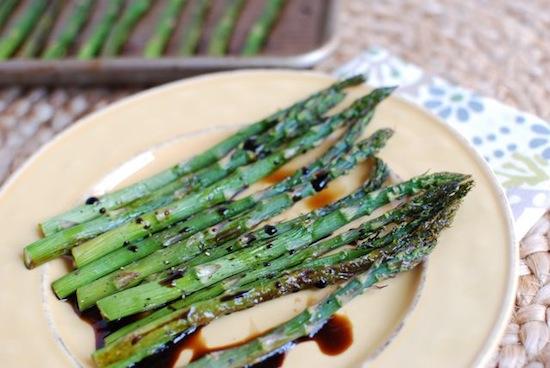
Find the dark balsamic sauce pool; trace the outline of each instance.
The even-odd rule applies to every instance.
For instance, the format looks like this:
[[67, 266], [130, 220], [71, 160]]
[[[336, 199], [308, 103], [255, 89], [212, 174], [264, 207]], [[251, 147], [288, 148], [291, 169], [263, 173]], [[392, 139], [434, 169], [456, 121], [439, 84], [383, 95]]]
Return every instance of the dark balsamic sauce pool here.
[[[140, 368], [165, 368], [174, 367], [182, 351], [190, 349], [192, 352], [191, 362], [197, 360], [210, 353], [239, 346], [257, 338], [260, 334], [250, 336], [246, 339], [234, 343], [221, 346], [212, 347], [208, 347], [202, 336], [200, 328], [182, 338], [178, 342], [169, 344], [165, 349], [153, 356], [148, 357], [133, 367]], [[351, 323], [347, 317], [342, 315], [334, 315], [314, 336], [301, 338], [294, 342], [297, 344], [309, 341], [314, 341], [318, 346], [320, 351], [325, 354], [331, 356], [338, 355], [346, 351], [351, 345], [353, 341], [353, 335]], [[274, 368], [281, 367], [286, 356], [286, 352], [278, 352], [262, 361], [251, 366], [251, 368]]]
[[[242, 345], [254, 339], [260, 335], [253, 335], [244, 340], [222, 346], [208, 347], [201, 334], [202, 329], [198, 328], [194, 331], [165, 345], [164, 349], [155, 354], [144, 359], [132, 367], [135, 368], [170, 368], [174, 367], [182, 351], [190, 349], [192, 353], [191, 361], [197, 360], [209, 353]], [[321, 352], [330, 356], [338, 355], [346, 351], [351, 345], [353, 341], [353, 334], [351, 321], [346, 316], [340, 315], [334, 315], [327, 322], [314, 336], [297, 339], [296, 344], [311, 341], [316, 342]], [[109, 323], [101, 318], [98, 308], [92, 308], [81, 313], [78, 309], [75, 296], [67, 299], [80, 319], [90, 325], [94, 329], [96, 350], [103, 347], [105, 337], [123, 326], [143, 317], [143, 314], [124, 318], [119, 321]], [[251, 368], [274, 368], [281, 367], [286, 356], [286, 352], [277, 352], [264, 360], [251, 366]]]
[[[182, 351], [191, 349], [192, 353], [191, 361], [197, 360], [210, 353], [242, 345], [256, 338], [260, 334], [251, 336], [244, 340], [222, 346], [208, 347], [201, 334], [201, 327], [191, 333], [168, 344], [160, 351], [154, 355], [147, 357], [132, 367], [137, 368], [170, 368], [174, 367]], [[316, 343], [322, 353], [333, 356], [345, 352], [351, 345], [353, 341], [353, 334], [351, 322], [346, 316], [334, 315], [315, 335], [298, 339], [295, 344], [311, 341]], [[129, 323], [136, 321], [136, 317], [123, 319], [120, 321], [108, 323], [102, 319], [96, 307], [84, 312], [79, 312], [74, 297], [67, 300], [81, 319], [92, 327], [95, 333], [96, 349], [104, 347], [104, 339], [108, 334]], [[255, 368], [274, 368], [281, 367], [286, 357], [286, 352], [277, 352], [264, 360], [251, 366]]]

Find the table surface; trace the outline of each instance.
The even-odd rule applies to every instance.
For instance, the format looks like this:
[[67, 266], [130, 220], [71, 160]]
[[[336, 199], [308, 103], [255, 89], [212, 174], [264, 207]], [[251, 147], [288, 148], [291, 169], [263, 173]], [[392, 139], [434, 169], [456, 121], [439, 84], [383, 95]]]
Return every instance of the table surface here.
[[[336, 52], [319, 66], [319, 70], [330, 71], [358, 54], [369, 46], [380, 46], [432, 73], [526, 111], [550, 121], [550, 80], [547, 76], [550, 71], [550, 44], [548, 37], [550, 26], [549, 0], [532, 0], [525, 2], [510, 0], [389, 0], [382, 1], [341, 0], [341, 10], [338, 21], [340, 41]], [[15, 86], [0, 89], [0, 184], [36, 150], [55, 135], [82, 116], [137, 91], [137, 88], [23, 88]], [[550, 215], [546, 214], [520, 244], [522, 260], [516, 309], [502, 342], [490, 365], [504, 367], [541, 367], [550, 365], [550, 282]]]

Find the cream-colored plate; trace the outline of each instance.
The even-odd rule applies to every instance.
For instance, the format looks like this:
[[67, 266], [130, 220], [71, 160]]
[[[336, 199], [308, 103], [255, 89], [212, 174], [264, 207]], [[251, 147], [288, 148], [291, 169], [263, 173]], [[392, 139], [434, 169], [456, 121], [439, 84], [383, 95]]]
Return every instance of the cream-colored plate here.
[[[48, 284], [65, 270], [64, 262], [56, 261], [31, 271], [25, 270], [21, 257], [22, 247], [37, 238], [36, 223], [71, 207], [91, 193], [135, 180], [203, 149], [243, 123], [253, 121], [331, 83], [331, 77], [314, 73], [287, 71], [242, 71], [217, 74], [177, 82], [136, 95], [84, 119], [61, 135], [32, 158], [5, 186], [0, 194], [0, 209], [2, 244], [0, 251], [2, 294], [0, 298], [0, 361], [3, 367], [48, 367], [93, 366], [89, 357], [94, 345], [92, 329], [74, 316], [68, 304], [55, 300]], [[380, 156], [404, 178], [430, 171], [449, 170], [472, 174], [477, 184], [464, 202], [451, 229], [444, 232], [427, 268], [423, 283], [421, 270], [412, 271], [386, 283], [388, 287], [369, 291], [341, 310], [352, 321], [354, 342], [343, 354], [331, 357], [320, 353], [315, 342], [302, 343], [285, 358], [285, 367], [354, 367], [363, 365], [388, 367], [401, 365], [460, 367], [482, 364], [496, 344], [512, 307], [518, 256], [511, 229], [510, 218], [502, 193], [484, 164], [460, 137], [435, 118], [398, 98], [390, 98], [379, 107], [367, 134], [381, 127], [393, 127], [397, 132]], [[278, 324], [321, 296], [323, 291], [291, 295], [216, 321], [202, 331], [205, 340], [212, 346], [238, 340]], [[341, 195], [351, 190], [366, 175], [364, 165], [346, 179], [336, 181], [330, 190]], [[367, 92], [366, 86], [351, 90], [349, 100]], [[179, 357], [183, 363], [189, 354], [185, 352]], [[307, 209], [302, 203], [294, 211]]]

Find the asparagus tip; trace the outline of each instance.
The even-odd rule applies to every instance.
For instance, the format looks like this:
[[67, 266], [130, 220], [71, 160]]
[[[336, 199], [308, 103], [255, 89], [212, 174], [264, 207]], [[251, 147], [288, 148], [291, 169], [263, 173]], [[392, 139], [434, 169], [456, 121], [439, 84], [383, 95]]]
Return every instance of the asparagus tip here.
[[343, 80], [337, 84], [338, 89], [339, 88], [344, 88], [361, 84], [362, 83], [366, 82], [367, 78], [368, 77], [364, 74], [357, 74]]

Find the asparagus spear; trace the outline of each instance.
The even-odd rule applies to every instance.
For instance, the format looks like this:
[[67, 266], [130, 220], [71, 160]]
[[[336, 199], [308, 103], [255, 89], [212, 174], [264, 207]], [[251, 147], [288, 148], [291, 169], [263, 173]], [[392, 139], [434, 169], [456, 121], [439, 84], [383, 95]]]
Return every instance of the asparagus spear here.
[[[243, 235], [239, 238], [227, 241], [221, 245], [219, 241], [206, 241], [202, 242], [198, 239], [191, 238], [184, 244], [172, 247], [164, 251], [166, 258], [172, 259], [172, 263], [180, 260], [180, 266], [185, 268], [202, 264], [225, 256], [237, 250], [250, 246], [250, 238], [258, 241], [253, 244], [257, 246], [260, 242], [265, 245], [273, 241], [273, 234], [280, 236], [285, 233], [314, 220], [314, 219], [326, 216], [332, 212], [361, 200], [368, 193], [379, 188], [383, 183], [387, 177], [388, 173], [385, 165], [381, 164], [377, 169], [372, 172], [368, 180], [355, 192], [350, 195], [343, 198], [336, 202], [322, 208], [309, 213], [276, 225], [267, 225], [264, 227]], [[234, 221], [225, 231], [229, 230], [230, 235], [236, 228], [240, 230], [237, 235], [241, 235], [248, 228]], [[221, 240], [226, 240], [228, 237], [224, 233], [220, 232]], [[201, 250], [202, 254], [196, 256]], [[117, 285], [122, 284], [122, 282], [117, 282]], [[333, 175], [329, 175], [328, 180]]]
[[[414, 200], [416, 205], [406, 204], [375, 219], [368, 221], [359, 227], [334, 238], [322, 242], [317, 246], [324, 247], [323, 252], [365, 237], [370, 231], [383, 227], [392, 222], [402, 222], [397, 228], [385, 235], [369, 239], [353, 250], [346, 250], [304, 264], [275, 278], [262, 278], [248, 285], [245, 280], [250, 278], [245, 277], [238, 280], [239, 285], [230, 289], [229, 293], [175, 310], [170, 310], [162, 316], [127, 333], [110, 342], [108, 346], [97, 351], [93, 356], [99, 367], [119, 361], [116, 366], [125, 366], [140, 360], [145, 356], [152, 354], [164, 344], [187, 330], [206, 324], [220, 316], [249, 308], [264, 301], [311, 287], [324, 287], [335, 282], [347, 279], [363, 271], [380, 258], [381, 253], [389, 254], [404, 243], [402, 239], [410, 239], [410, 234], [424, 222], [435, 216], [438, 221], [437, 226], [450, 222], [450, 213], [441, 217], [441, 210], [446, 211], [457, 203], [469, 190], [469, 183], [465, 184], [458, 188], [458, 183], [452, 183], [444, 188], [439, 189], [436, 196], [428, 193]], [[383, 246], [388, 246], [381, 251], [372, 251]], [[439, 202], [434, 202], [433, 198], [438, 198]], [[414, 220], [408, 222], [412, 215]]]
[[[145, 326], [139, 329], [110, 345], [95, 352], [93, 356], [96, 363], [100, 368], [121, 360], [116, 366], [128, 366], [139, 361], [146, 356], [151, 355], [169, 341], [173, 340], [177, 331], [185, 331], [197, 325], [205, 325], [218, 316], [246, 309], [265, 301], [294, 292], [308, 288], [314, 287], [322, 282], [330, 284], [350, 278], [352, 270], [343, 263], [331, 266], [315, 269], [298, 271], [267, 282], [262, 282], [250, 289], [244, 289], [238, 298], [228, 300], [221, 297], [197, 303], [190, 307], [175, 311], [160, 319], [150, 326]], [[274, 285], [292, 285], [292, 287], [278, 287]]]
[[191, 21], [184, 31], [183, 39], [181, 43], [180, 54], [182, 55], [189, 56], [194, 54], [198, 46], [202, 30], [204, 24], [211, 4], [211, 0], [198, 0], [195, 6]]
[[[156, 311], [150, 315], [116, 331], [105, 339], [106, 344], [110, 344], [133, 331], [160, 319], [176, 310], [186, 308], [195, 303], [222, 295], [226, 296], [241, 293], [240, 289], [254, 282], [280, 276], [281, 272], [296, 265], [300, 268], [305, 268], [310, 265], [317, 266], [313, 261], [308, 265], [301, 263], [308, 259], [314, 259], [341, 246], [353, 243], [366, 238], [370, 240], [373, 235], [377, 235], [379, 230], [388, 224], [402, 222], [409, 218], [418, 214], [430, 207], [432, 203], [445, 203], [451, 196], [456, 187], [456, 183], [451, 183], [452, 186], [444, 186], [435, 193], [428, 192], [416, 197], [411, 201], [401, 205], [397, 208], [389, 211], [378, 217], [368, 221], [356, 228], [351, 229], [337, 236], [321, 241], [292, 254], [286, 254], [270, 262], [264, 267], [258, 268], [244, 275], [234, 277], [202, 290]], [[373, 247], [369, 245], [369, 249]]]
[[230, 2], [225, 11], [225, 12], [214, 29], [210, 38], [208, 49], [208, 53], [213, 56], [223, 56], [226, 52], [228, 47], [237, 21], [245, 4], [245, 0], [230, 0]]
[[251, 184], [268, 175], [296, 156], [320, 144], [336, 129], [351, 122], [347, 117], [350, 110], [363, 106], [364, 111], [371, 111], [377, 103], [386, 98], [393, 89], [379, 89], [359, 99], [350, 108], [339, 114], [334, 115], [323, 124], [312, 128], [305, 134], [289, 142], [283, 150], [275, 152], [263, 159], [241, 168], [229, 176], [199, 192], [193, 193], [155, 212], [144, 214], [133, 223], [127, 223], [73, 248], [72, 253], [76, 263], [79, 267], [123, 246], [124, 241], [132, 242], [144, 237], [149, 233], [155, 233], [180, 220], [212, 206], [228, 200]]
[[147, 194], [189, 173], [196, 171], [223, 156], [236, 147], [242, 148], [251, 138], [276, 124], [280, 121], [291, 119], [299, 120], [301, 115], [310, 115], [317, 116], [328, 110], [343, 98], [342, 89], [365, 80], [360, 76], [356, 76], [333, 85], [267, 118], [242, 129], [205, 152], [181, 163], [150, 178], [114, 192], [107, 194], [100, 199], [92, 198], [94, 202], [86, 201], [90, 204], [79, 206], [64, 214], [57, 216], [43, 224], [43, 230], [49, 229], [50, 236], [35, 242], [25, 248], [25, 264], [30, 268], [34, 267], [66, 252], [76, 241], [96, 235], [87, 232], [96, 226], [95, 231], [103, 229], [104, 223], [111, 224], [110, 218], [103, 216], [98, 219], [99, 224], [81, 223], [100, 214], [108, 209], [120, 207], [136, 198]]
[[102, 53], [103, 56], [113, 57], [118, 55], [135, 27], [140, 20], [147, 12], [151, 6], [151, 0], [135, 0], [130, 3], [120, 19], [115, 25], [107, 41]]
[[[96, 235], [102, 234], [96, 238], [84, 243], [73, 249], [76, 263], [79, 267], [116, 249], [121, 247], [123, 243], [138, 240], [146, 234], [156, 232], [180, 220], [204, 209], [210, 205], [214, 205], [231, 198], [222, 191], [224, 183], [235, 186], [234, 195], [244, 187], [252, 183], [251, 178], [246, 177], [250, 172], [260, 175], [255, 180], [267, 175], [298, 154], [303, 150], [308, 150], [317, 145], [336, 128], [345, 123], [348, 118], [358, 114], [362, 111], [368, 111], [381, 99], [385, 98], [391, 89], [380, 89], [359, 100], [343, 112], [329, 119], [324, 128], [316, 129], [311, 128], [303, 137], [294, 138], [289, 147], [280, 149], [266, 158], [249, 165], [241, 167], [239, 172], [233, 174], [220, 181], [212, 180], [212, 173], [218, 173], [216, 179], [220, 179], [219, 172], [227, 173], [226, 168], [217, 165], [199, 176], [201, 180], [194, 184], [207, 186], [210, 190], [209, 194], [201, 196], [201, 192], [192, 194], [180, 200], [181, 195], [188, 193], [186, 189], [171, 190], [172, 194], [149, 201], [144, 199], [145, 203], [137, 201], [137, 208], [132, 207], [128, 210], [114, 211], [114, 217], [109, 214], [93, 221], [75, 226], [38, 241], [25, 248], [25, 256], [29, 255], [27, 264], [59, 254], [70, 248], [77, 241], [91, 238]], [[141, 224], [142, 220], [138, 215], [153, 217], [157, 223], [155, 228], [150, 230], [146, 223]], [[173, 201], [178, 204], [189, 208], [182, 208], [181, 213], [175, 213], [173, 206], [157, 209]], [[121, 228], [133, 229], [133, 233], [128, 235], [122, 242], [118, 241]], [[136, 224], [131, 224], [127, 221], [136, 217], [137, 226], [142, 230], [137, 232]], [[231, 167], [234, 162], [232, 158], [226, 166]], [[95, 247], [98, 243], [105, 243], [101, 247]], [[104, 242], [105, 238], [111, 239], [110, 243]], [[81, 253], [92, 252], [83, 257]], [[160, 188], [163, 196], [165, 189]], [[271, 145], [266, 145], [265, 152]], [[197, 202], [189, 202], [198, 198]], [[271, 143], [276, 144], [277, 140]]]
[[439, 173], [417, 177], [403, 183], [371, 193], [361, 200], [347, 206], [335, 210], [324, 216], [305, 220], [286, 233], [265, 244], [260, 243], [257, 247], [250, 246], [209, 262], [189, 268], [184, 276], [174, 281], [172, 288], [155, 282], [143, 284], [99, 300], [97, 304], [103, 316], [109, 320], [113, 320], [142, 311], [152, 309], [183, 295], [187, 295], [234, 275], [252, 269], [272, 260], [286, 252], [299, 249], [330, 234], [335, 230], [356, 219], [370, 213], [385, 204], [401, 196], [413, 194], [423, 188], [453, 179], [462, 178], [460, 174]]
[[247, 36], [242, 54], [248, 56], [255, 55], [260, 52], [268, 37], [269, 33], [282, 10], [286, 0], [267, 0], [267, 3], [260, 17], [252, 27]]
[[144, 51], [144, 56], [148, 58], [156, 58], [162, 55], [171, 36], [177, 24], [180, 15], [187, 0], [170, 0], [152, 36], [149, 40]]
[[32, 31], [36, 23], [47, 7], [47, 0], [33, 0], [22, 15], [17, 21], [0, 40], [0, 60], [5, 60], [12, 56], [13, 54], [19, 47], [25, 39]]
[[[349, 150], [363, 130], [364, 124], [355, 124], [325, 153], [318, 159], [304, 167], [282, 181], [263, 190], [223, 206], [208, 210], [193, 217], [142, 241], [131, 245], [129, 252], [127, 248], [119, 249], [87, 265], [64, 276], [53, 283], [52, 287], [58, 297], [63, 298], [69, 295], [78, 288], [95, 280], [132, 262], [142, 258], [165, 246], [171, 245], [188, 237], [201, 230], [231, 218], [253, 207], [261, 201], [290, 190], [304, 181], [309, 179], [323, 168], [335, 166], [338, 157]], [[367, 123], [368, 119], [363, 119], [359, 122]]]
[[64, 57], [67, 53], [71, 45], [73, 44], [79, 33], [87, 21], [95, 4], [93, 0], [80, 0], [76, 5], [66, 24], [57, 38], [45, 51], [43, 55], [43, 59], [58, 59]]
[[[309, 128], [324, 121], [304, 111], [292, 119], [283, 121], [259, 136], [250, 138], [236, 149], [229, 159], [211, 165], [193, 175], [183, 177], [172, 182], [148, 195], [133, 202], [124, 209], [118, 209], [109, 214], [106, 210], [104, 214], [112, 219], [100, 221], [95, 231], [91, 231], [93, 227], [89, 222], [85, 229], [89, 237], [102, 233], [144, 213], [157, 209], [181, 198], [188, 193], [207, 187], [224, 178], [241, 166], [253, 162], [278, 149], [287, 139], [296, 137], [307, 132]], [[353, 105], [340, 115], [343, 118], [351, 119], [357, 117], [363, 110], [362, 103]], [[385, 94], [387, 89], [382, 89], [373, 93], [370, 98], [375, 102], [380, 93]]]
[[93, 354], [96, 364], [100, 367], [122, 360], [125, 366], [138, 361], [145, 356], [150, 355], [163, 345], [188, 329], [204, 325], [220, 316], [246, 309], [268, 300], [309, 288], [323, 286], [348, 279], [354, 274], [365, 270], [371, 262], [367, 256], [362, 259], [347, 263], [328, 263], [321, 267], [305, 269], [299, 269], [271, 280], [260, 280], [252, 285], [234, 289], [234, 295], [222, 296], [192, 304], [191, 306], [170, 312], [169, 314], [137, 329]]
[[46, 42], [53, 24], [58, 16], [63, 4], [63, 0], [51, 0], [50, 5], [36, 26], [36, 28], [25, 43], [21, 52], [21, 56], [28, 58], [32, 58], [39, 54]]
[[[305, 112], [293, 119], [282, 121], [274, 127], [258, 136], [251, 145], [251, 138], [238, 147], [228, 159], [213, 164], [192, 175], [182, 177], [154, 191], [150, 194], [134, 201], [125, 207], [109, 211], [104, 210], [102, 216], [96, 219], [55, 234], [49, 243], [56, 247], [70, 248], [78, 240], [85, 240], [106, 232], [132, 220], [143, 214], [150, 212], [167, 205], [182, 198], [189, 193], [209, 186], [226, 177], [240, 167], [255, 161], [269, 153], [281, 149], [285, 138], [295, 138], [317, 123], [318, 119]], [[361, 106], [351, 106], [341, 118], [351, 118], [361, 112]], [[42, 243], [48, 243], [48, 239], [43, 239]], [[55, 245], [60, 241], [57, 239], [61, 239], [61, 245]], [[64, 237], [63, 234], [70, 234]]]
[[248, 126], [240, 130], [204, 152], [180, 163], [149, 178], [98, 198], [90, 198], [85, 205], [79, 206], [63, 214], [57, 216], [45, 222], [41, 226], [43, 233], [48, 236], [65, 228], [99, 217], [101, 209], [109, 210], [118, 208], [138, 198], [145, 196], [178, 178], [197, 171], [211, 164], [225, 156], [235, 148], [244, 144], [248, 139], [264, 132], [281, 122], [286, 120], [299, 118], [305, 111], [309, 111], [312, 116], [321, 116], [343, 99], [344, 95], [342, 91], [346, 88], [362, 83], [365, 79], [360, 74], [334, 84], [282, 110]]
[[194, 368], [213, 367], [234, 367], [252, 364], [263, 359], [267, 354], [283, 347], [300, 337], [315, 334], [330, 317], [345, 304], [378, 282], [393, 277], [399, 273], [412, 269], [431, 253], [437, 242], [437, 238], [440, 232], [451, 223], [458, 204], [458, 202], [444, 210], [433, 219], [424, 223], [411, 236], [403, 237], [390, 249], [377, 250], [378, 256], [375, 262], [367, 272], [353, 278], [316, 305], [307, 309], [290, 320], [264, 335], [239, 347], [208, 355], [202, 359], [189, 365]]
[[[288, 193], [284, 193], [260, 202], [255, 209], [243, 216], [197, 234], [191, 238], [165, 249], [160, 250], [149, 256], [115, 273], [104, 277], [78, 289], [77, 297], [79, 308], [84, 309], [90, 307], [98, 300], [121, 290], [135, 285], [151, 274], [173, 267], [198, 254], [203, 250], [208, 248], [208, 244], [216, 244], [236, 237], [255, 227], [260, 223], [282, 212], [293, 205], [297, 198], [304, 198], [314, 194], [319, 190], [311, 182], [307, 182]], [[390, 131], [381, 131], [371, 139], [365, 142], [347, 157], [340, 160], [325, 174], [323, 172], [324, 181], [328, 183], [331, 180], [344, 174], [352, 168], [359, 162], [365, 159], [378, 150], [391, 134]]]
[[95, 57], [100, 53], [103, 46], [111, 31], [124, 4], [123, 0], [110, 0], [103, 16], [97, 24], [91, 34], [86, 41], [80, 48], [78, 54], [78, 59], [91, 59]]
[[6, 23], [8, 19], [12, 14], [18, 4], [18, 0], [4, 0], [0, 5], [0, 30], [3, 28]]
[[308, 308], [293, 318], [258, 338], [235, 348], [231, 348], [210, 354], [187, 366], [191, 368], [203, 368], [210, 367], [223, 368], [247, 366], [260, 361], [270, 353], [282, 348], [303, 336], [315, 334], [331, 316], [343, 306], [357, 296], [361, 295], [365, 290], [379, 282], [395, 276], [399, 273], [407, 271], [417, 266], [424, 258], [430, 254], [437, 242], [437, 237], [442, 229], [450, 224], [456, 207], [452, 207], [434, 220], [427, 223], [411, 236], [402, 238], [390, 250], [382, 249], [377, 251], [378, 257], [368, 271], [358, 276], [354, 277], [317, 304]]

